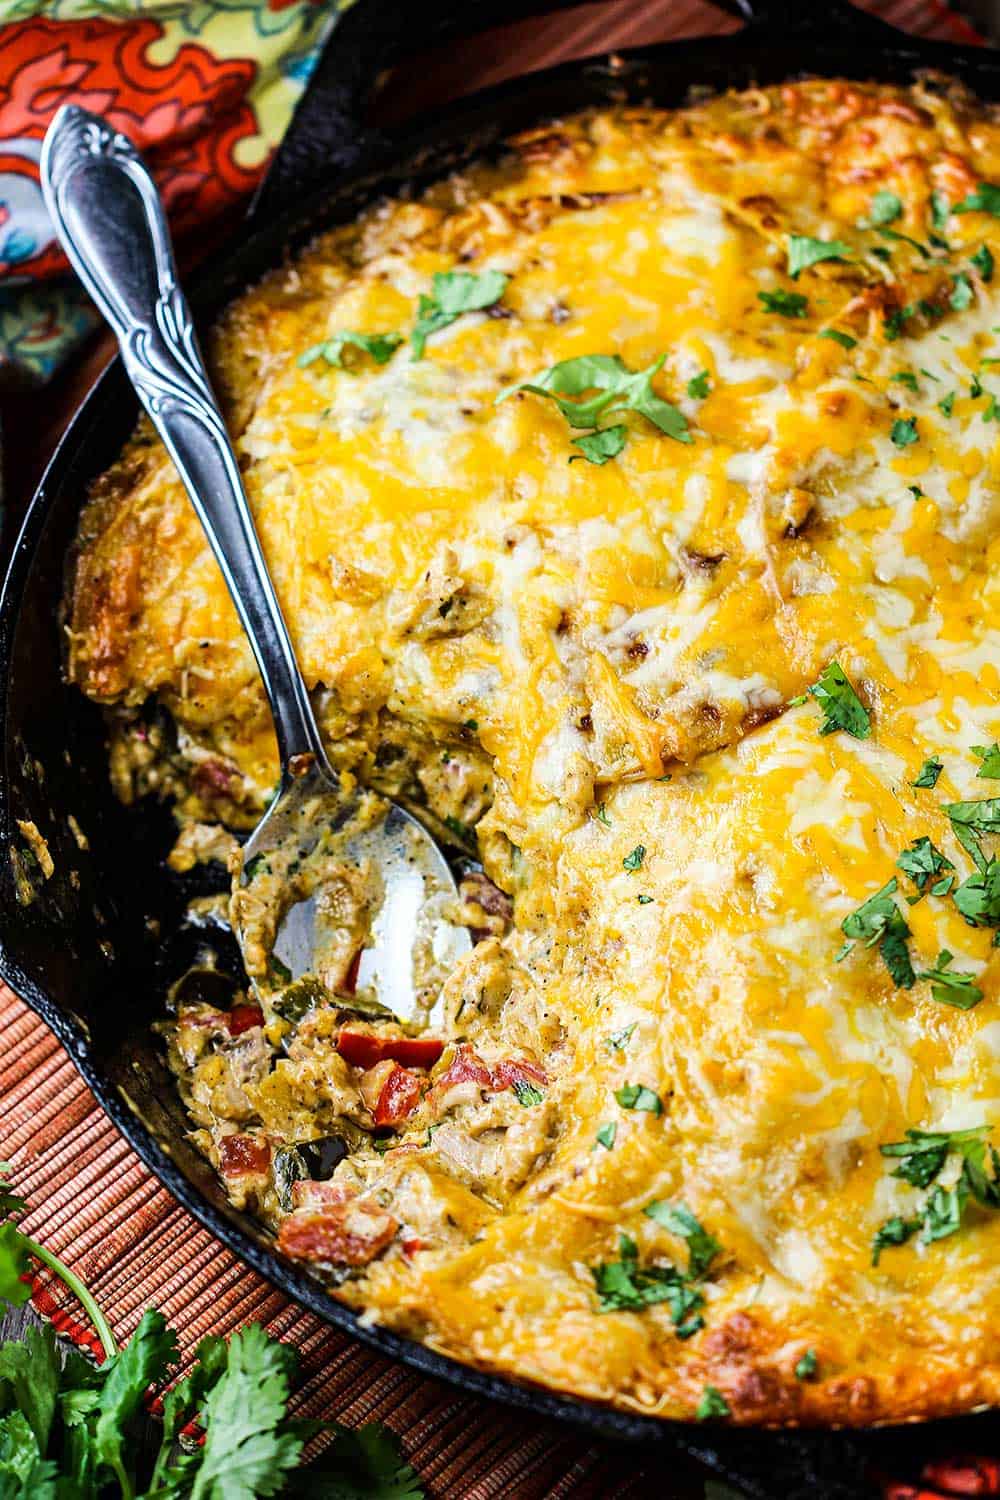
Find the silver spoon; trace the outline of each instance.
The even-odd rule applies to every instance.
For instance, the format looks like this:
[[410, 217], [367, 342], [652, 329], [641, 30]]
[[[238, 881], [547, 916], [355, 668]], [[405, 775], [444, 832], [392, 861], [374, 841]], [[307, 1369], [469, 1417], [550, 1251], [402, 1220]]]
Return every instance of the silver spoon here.
[[292, 979], [329, 972], [343, 937], [337, 901], [324, 894], [324, 860], [335, 857], [366, 872], [370, 923], [356, 979], [357, 991], [404, 1020], [423, 1024], [440, 1019], [433, 1008], [441, 974], [470, 946], [469, 932], [448, 920], [448, 907], [458, 896], [446, 858], [426, 829], [402, 807], [364, 792], [346, 792], [329, 763], [257, 535], [234, 453], [200, 355], [189, 309], [178, 284], [166, 218], [150, 173], [130, 142], [98, 116], [70, 104], [60, 108], [45, 136], [41, 160], [42, 189], [57, 235], [78, 276], [116, 334], [127, 374], [175, 464], [214, 551], [254, 652], [272, 710], [282, 774], [275, 800], [243, 847], [242, 869], [236, 869], [233, 909], [237, 934], [254, 988], [266, 997]]

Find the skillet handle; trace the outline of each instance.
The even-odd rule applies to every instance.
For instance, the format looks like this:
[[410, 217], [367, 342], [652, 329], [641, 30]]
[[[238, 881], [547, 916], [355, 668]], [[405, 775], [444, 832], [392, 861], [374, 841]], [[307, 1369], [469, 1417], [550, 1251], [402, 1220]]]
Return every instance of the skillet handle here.
[[307, 756], [326, 767], [326, 759], [305, 686], [259, 542], [232, 445], [203, 364], [187, 302], [179, 286], [166, 219], [153, 179], [132, 144], [100, 118], [72, 104], [61, 107], [46, 133], [41, 158], [41, 177], [46, 206], [71, 264], [116, 335], [127, 375], [170, 454], [205, 530], [254, 651], [273, 712], [284, 780], [291, 759]]
[[412, 0], [356, 0], [338, 22], [266, 176], [251, 205], [250, 216], [255, 225], [269, 222], [275, 215], [336, 180], [374, 152], [384, 139], [366, 124], [367, 100], [380, 72], [412, 54], [449, 40], [474, 35], [498, 26], [571, 8], [581, 0], [425, 0], [415, 9]]
[[716, 0], [726, 9], [742, 15], [752, 31], [768, 33], [771, 37], [792, 39], [801, 46], [812, 41], [819, 47], [827, 43], [851, 41], [863, 45], [866, 40], [877, 39], [883, 42], [892, 39], [898, 44], [904, 34], [898, 28], [860, 8], [849, 0], [820, 0], [819, 4], [806, 0], [727, 0]]

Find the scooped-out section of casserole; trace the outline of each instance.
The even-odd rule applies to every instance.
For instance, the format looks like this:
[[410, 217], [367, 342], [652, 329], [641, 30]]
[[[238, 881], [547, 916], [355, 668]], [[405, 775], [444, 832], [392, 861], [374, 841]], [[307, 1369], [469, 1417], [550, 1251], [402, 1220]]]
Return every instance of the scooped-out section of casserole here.
[[[406, 1029], [358, 990], [351, 867], [342, 868], [345, 939], [326, 988], [272, 976], [263, 1004], [249, 990], [226, 1008], [181, 984], [163, 1031], [194, 1133], [233, 1198], [274, 1228], [279, 1253], [313, 1269], [364, 1316], [477, 1367], [661, 1417], [855, 1424], [967, 1410], [1000, 1399], [1000, 863], [1000, 275], [1000, 126], [996, 113], [950, 81], [929, 76], [906, 87], [812, 80], [714, 98], [677, 112], [624, 109], [583, 114], [517, 137], [503, 161], [450, 178], [418, 201], [388, 202], [324, 238], [235, 303], [215, 333], [214, 365], [257, 524], [332, 760], [344, 777], [405, 801], [466, 859], [462, 915], [477, 941], [444, 979], [426, 1030]], [[278, 769], [266, 701], [219, 572], [167, 456], [144, 423], [85, 506], [67, 602], [69, 678], [109, 711], [112, 775], [121, 798], [169, 797], [180, 824], [174, 867], [225, 858], [266, 806]]]

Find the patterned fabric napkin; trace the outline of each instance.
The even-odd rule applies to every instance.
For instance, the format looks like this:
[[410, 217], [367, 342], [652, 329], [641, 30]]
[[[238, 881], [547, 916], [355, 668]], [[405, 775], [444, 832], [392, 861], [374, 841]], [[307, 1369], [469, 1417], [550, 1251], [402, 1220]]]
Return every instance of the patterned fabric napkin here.
[[143, 151], [153, 169], [178, 239], [245, 199], [262, 178], [338, 15], [351, 0], [11, 0], [0, 8], [0, 260], [0, 383], [6, 386], [36, 384], [48, 378], [98, 321], [81, 290], [65, 276], [67, 263], [52, 236], [39, 185], [39, 159], [44, 131], [61, 104], [71, 101], [105, 116]]

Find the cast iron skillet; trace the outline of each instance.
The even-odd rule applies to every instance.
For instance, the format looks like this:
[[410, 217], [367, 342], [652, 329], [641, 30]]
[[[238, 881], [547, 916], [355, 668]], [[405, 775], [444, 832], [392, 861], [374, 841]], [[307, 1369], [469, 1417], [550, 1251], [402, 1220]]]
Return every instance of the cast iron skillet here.
[[[916, 1446], [912, 1429], [885, 1429], [876, 1434], [774, 1434], [694, 1428], [633, 1416], [477, 1372], [386, 1331], [363, 1328], [311, 1278], [274, 1256], [264, 1232], [227, 1203], [211, 1170], [186, 1139], [185, 1120], [148, 1025], [162, 1009], [165, 983], [184, 969], [185, 939], [178, 936], [178, 917], [191, 889], [167, 874], [159, 860], [169, 844], [170, 814], [152, 805], [125, 810], [111, 796], [99, 710], [62, 682], [59, 607], [65, 564], [86, 487], [116, 456], [137, 419], [137, 404], [117, 361], [101, 377], [75, 417], [43, 478], [16, 545], [0, 605], [0, 738], [3, 756], [0, 815], [0, 974], [52, 1028], [109, 1115], [167, 1188], [227, 1246], [292, 1298], [385, 1353], [472, 1392], [577, 1423], [607, 1437], [681, 1444], [760, 1497], [848, 1500], [871, 1494], [866, 1467], [904, 1469]], [[714, 89], [772, 82], [804, 72], [904, 81], [918, 68], [937, 67], [965, 79], [985, 99], [1000, 100], [1000, 57], [989, 52], [915, 41], [835, 0], [727, 0], [749, 23], [736, 35], [648, 48], [614, 60], [573, 63], [471, 98], [393, 139], [375, 134], [364, 123], [365, 100], [377, 69], [393, 59], [415, 22], [411, 0], [363, 0], [346, 15], [255, 209], [256, 230], [198, 279], [191, 300], [205, 324], [232, 298], [322, 228], [351, 218], [377, 195], [413, 191], [473, 156], [495, 152], [506, 133], [562, 113], [618, 100], [676, 105], [695, 87]], [[11, 854], [26, 862], [17, 819], [33, 819], [48, 841], [57, 869], [29, 905], [18, 901]], [[1000, 1419], [984, 1414], [924, 1426], [923, 1455], [936, 1443], [1000, 1447]], [[425, 45], [470, 28], [460, 0], [421, 0], [419, 43]], [[479, 27], [565, 4], [565, 0], [466, 0]], [[72, 812], [89, 838], [89, 849], [80, 848], [66, 820]]]

